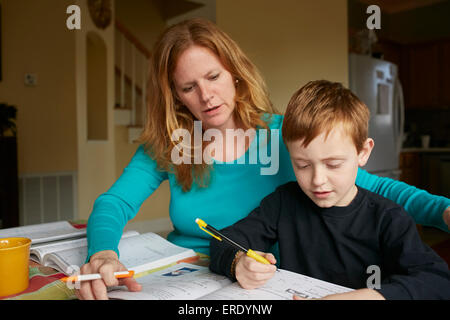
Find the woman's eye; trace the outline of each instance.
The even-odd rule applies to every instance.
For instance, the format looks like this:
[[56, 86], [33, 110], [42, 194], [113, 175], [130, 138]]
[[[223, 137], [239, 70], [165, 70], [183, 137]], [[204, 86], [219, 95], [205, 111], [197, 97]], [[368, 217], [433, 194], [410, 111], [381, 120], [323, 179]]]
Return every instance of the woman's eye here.
[[191, 87], [186, 87], [181, 90], [186, 93], [192, 91], [193, 87], [194, 86], [189, 86]]
[[216, 75], [212, 75], [210, 78], [210, 80], [212, 80], [213, 81], [218, 79], [220, 75], [221, 74], [214, 74]]

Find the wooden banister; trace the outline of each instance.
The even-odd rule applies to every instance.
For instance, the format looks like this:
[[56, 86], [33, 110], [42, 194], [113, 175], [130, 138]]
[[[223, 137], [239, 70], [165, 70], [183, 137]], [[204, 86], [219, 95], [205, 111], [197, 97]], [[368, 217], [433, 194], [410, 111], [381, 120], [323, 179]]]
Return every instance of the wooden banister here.
[[115, 25], [118, 30], [144, 55], [149, 59], [151, 55], [150, 51], [146, 48], [144, 44], [143, 44], [125, 27], [121, 22], [116, 19], [115, 20]]

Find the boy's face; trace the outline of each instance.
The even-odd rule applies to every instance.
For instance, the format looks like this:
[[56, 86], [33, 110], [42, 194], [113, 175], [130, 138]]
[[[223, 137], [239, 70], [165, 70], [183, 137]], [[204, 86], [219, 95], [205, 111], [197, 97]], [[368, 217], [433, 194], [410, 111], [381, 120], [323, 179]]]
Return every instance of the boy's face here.
[[355, 183], [358, 167], [365, 165], [367, 161], [374, 144], [372, 139], [367, 139], [361, 152], [358, 154], [355, 146], [351, 138], [344, 130], [342, 126], [338, 126], [330, 131], [330, 132], [325, 140], [325, 133], [318, 135], [306, 148], [302, 144], [303, 140], [294, 141], [287, 144], [296, 178], [301, 188], [310, 199], [319, 207], [346, 206], [351, 202], [357, 193], [357, 189]]

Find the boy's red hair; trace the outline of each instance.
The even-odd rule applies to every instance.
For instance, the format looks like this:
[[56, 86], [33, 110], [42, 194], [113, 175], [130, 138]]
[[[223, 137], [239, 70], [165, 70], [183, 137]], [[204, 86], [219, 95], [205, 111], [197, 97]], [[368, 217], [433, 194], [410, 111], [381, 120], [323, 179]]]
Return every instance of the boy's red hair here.
[[355, 95], [348, 89], [344, 87], [339, 83], [322, 80], [318, 80], [309, 82], [304, 86], [294, 93], [288, 104], [285, 115], [282, 128], [282, 136], [285, 143], [297, 140], [302, 140], [305, 147], [316, 137], [325, 131], [326, 137], [333, 128], [341, 124], [352, 139], [356, 148], [358, 153], [362, 150], [364, 143], [368, 137], [368, 123], [370, 115], [369, 110], [365, 104]]

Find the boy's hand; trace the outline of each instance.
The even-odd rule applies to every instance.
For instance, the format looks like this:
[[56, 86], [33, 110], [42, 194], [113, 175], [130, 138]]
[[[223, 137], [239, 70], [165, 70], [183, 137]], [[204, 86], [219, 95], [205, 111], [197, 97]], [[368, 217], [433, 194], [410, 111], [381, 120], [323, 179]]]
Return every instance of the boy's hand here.
[[277, 269], [275, 265], [276, 261], [275, 257], [270, 253], [266, 253], [255, 251], [258, 254], [262, 256], [268, 260], [272, 264], [270, 265], [264, 264], [257, 261], [252, 258], [248, 257], [244, 252], [238, 253], [235, 271], [236, 278], [242, 288], [247, 289], [254, 289], [264, 285], [264, 283], [272, 277]]

